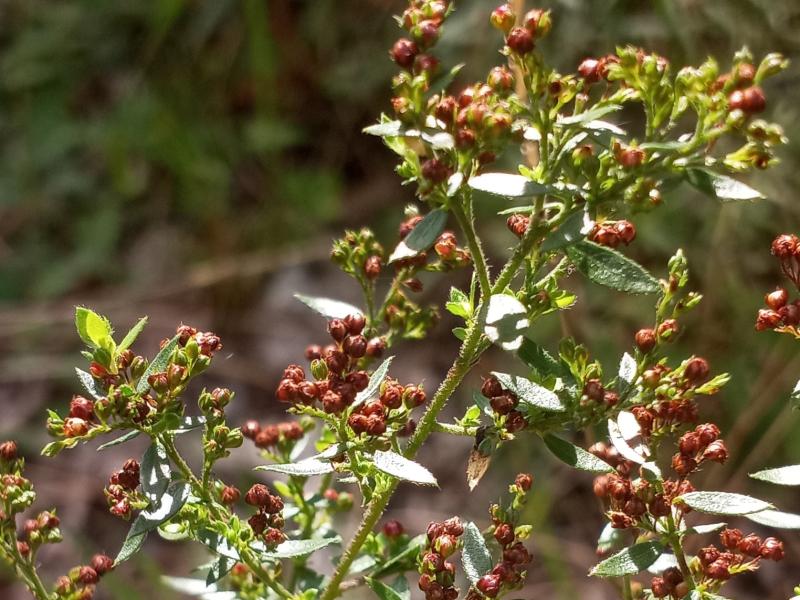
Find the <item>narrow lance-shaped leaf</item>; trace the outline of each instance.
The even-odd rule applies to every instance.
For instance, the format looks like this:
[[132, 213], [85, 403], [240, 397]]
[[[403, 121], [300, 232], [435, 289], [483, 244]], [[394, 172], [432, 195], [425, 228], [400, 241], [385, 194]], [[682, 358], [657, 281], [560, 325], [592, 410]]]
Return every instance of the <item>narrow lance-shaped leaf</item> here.
[[367, 584], [380, 600], [410, 600], [411, 596], [406, 579], [402, 575], [390, 586], [379, 580], [371, 578], [366, 578]]
[[98, 447], [97, 450], [98, 452], [114, 446], [119, 445], [137, 437], [141, 434], [138, 430], [132, 430], [115, 439], [105, 443]]
[[795, 530], [800, 529], [800, 515], [774, 510], [765, 510], [758, 512], [752, 513], [745, 515], [746, 518], [761, 525], [782, 529], [790, 529]]
[[370, 377], [367, 387], [357, 394], [352, 406], [357, 406], [369, 399], [377, 395], [381, 385], [387, 374], [394, 356], [390, 356], [383, 361], [374, 371]]
[[568, 257], [578, 270], [595, 283], [621, 291], [636, 294], [649, 294], [658, 292], [660, 288], [658, 281], [640, 265], [615, 250], [588, 241], [583, 240], [566, 247], [565, 251]]
[[511, 391], [517, 396], [520, 401], [544, 410], [559, 412], [565, 410], [563, 405], [558, 397], [554, 392], [523, 377], [510, 375], [505, 373], [493, 372], [492, 374], [499, 380], [503, 387]]
[[605, 473], [612, 472], [614, 469], [609, 465], [584, 449], [574, 445], [567, 441], [553, 435], [548, 434], [543, 437], [544, 441], [549, 450], [560, 460], [574, 468], [585, 471], [596, 473]]
[[476, 524], [472, 522], [468, 522], [464, 527], [463, 541], [464, 543], [461, 556], [465, 573], [472, 584], [475, 584], [480, 578], [491, 570], [493, 566], [492, 558], [487, 547], [483, 536]]
[[594, 221], [584, 212], [577, 212], [569, 217], [554, 231], [546, 237], [541, 247], [542, 251], [554, 251], [565, 247], [584, 239], [587, 234], [591, 231], [594, 225]]
[[137, 393], [145, 393], [149, 388], [148, 378], [155, 373], [160, 373], [165, 371], [168, 365], [173, 352], [178, 345], [179, 337], [177, 334], [163, 347], [148, 366], [137, 383], [136, 388]]
[[389, 263], [414, 256], [430, 248], [443, 230], [447, 220], [448, 213], [442, 209], [435, 209], [428, 213], [414, 228], [397, 246], [389, 258]]
[[437, 480], [427, 468], [392, 451], [379, 451], [374, 452], [373, 459], [375, 467], [379, 470], [398, 479], [422, 485], [438, 486]]
[[501, 173], [487, 173], [470, 178], [468, 184], [471, 188], [488, 193], [505, 197], [531, 197], [543, 195], [551, 190], [548, 186], [535, 182], [522, 175]]
[[183, 506], [187, 500], [189, 495], [189, 487], [188, 483], [181, 481], [177, 481], [170, 484], [167, 489], [161, 496], [158, 503], [155, 507], [147, 509], [141, 512], [135, 521], [131, 529], [131, 535], [137, 535], [154, 529], [175, 515]]
[[117, 348], [121, 351], [127, 349], [134, 343], [145, 327], [148, 321], [148, 317], [145, 316], [140, 319], [127, 333]]
[[96, 399], [101, 399], [105, 395], [102, 389], [98, 387], [98, 383], [91, 375], [91, 374], [78, 368], [75, 368], [76, 373], [81, 383], [88, 393]]
[[601, 118], [608, 114], [618, 111], [623, 107], [618, 104], [607, 104], [605, 105], [596, 107], [578, 114], [560, 119], [556, 122], [556, 125], [567, 126], [587, 123]]
[[800, 465], [789, 466], [763, 470], [752, 474], [749, 476], [755, 479], [783, 486], [800, 486]]
[[264, 556], [278, 559], [299, 557], [307, 555], [333, 544], [341, 543], [341, 538], [337, 536], [328, 538], [300, 540], [288, 540], [279, 545], [273, 551], [263, 552]]
[[136, 523], [135, 520], [115, 560], [115, 565], [118, 565], [128, 559], [139, 551], [143, 545], [147, 535], [146, 531], [139, 533], [135, 535], [131, 535], [131, 532]]
[[699, 512], [720, 515], [746, 515], [774, 508], [769, 503], [749, 496], [726, 492], [701, 491], [699, 492], [691, 492], [678, 497], [672, 502], [684, 504]]
[[359, 315], [363, 314], [361, 310], [350, 304], [342, 301], [321, 297], [314, 297], [301, 294], [296, 294], [293, 296], [313, 310], [325, 317], [329, 319], [337, 318], [342, 319], [350, 315]]
[[171, 479], [171, 470], [169, 460], [167, 456], [166, 451], [160, 442], [154, 441], [145, 452], [142, 459], [140, 468], [141, 480], [141, 486], [145, 495], [154, 506], [157, 506], [162, 495], [166, 491]]
[[747, 185], [733, 178], [705, 169], [695, 168], [686, 170], [686, 177], [690, 184], [705, 194], [722, 201], [749, 201], [763, 199], [764, 195]]
[[598, 564], [590, 571], [590, 575], [601, 577], [619, 577], [638, 573], [646, 569], [657, 560], [664, 551], [664, 546], [656, 540], [642, 543], [636, 544], [619, 552]]
[[330, 473], [334, 471], [332, 464], [327, 461], [323, 461], [311, 458], [293, 463], [264, 465], [255, 467], [255, 470], [262, 471], [276, 472], [293, 476], [300, 476], [305, 477]]

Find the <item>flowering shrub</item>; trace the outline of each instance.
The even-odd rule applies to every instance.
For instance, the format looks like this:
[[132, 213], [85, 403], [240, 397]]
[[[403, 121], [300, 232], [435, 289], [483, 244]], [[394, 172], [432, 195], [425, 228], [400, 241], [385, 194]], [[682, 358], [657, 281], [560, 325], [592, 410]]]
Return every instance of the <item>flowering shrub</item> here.
[[[381, 600], [409, 599], [409, 572], [427, 600], [500, 598], [521, 590], [532, 555], [525, 542], [533, 533], [521, 510], [534, 483], [530, 474], [518, 474], [506, 497], [490, 507], [486, 528], [453, 516], [414, 534], [395, 520], [380, 520], [401, 481], [436, 486], [434, 474], [413, 459], [431, 434], [470, 436], [476, 441], [466, 466], [470, 487], [477, 486], [497, 449], [523, 435], [536, 435], [557, 459], [595, 476], [593, 487], [609, 522], [598, 539], [599, 562], [590, 575], [618, 580], [622, 597], [714, 599], [728, 579], [784, 557], [783, 542], [718, 525], [693, 525], [693, 512], [744, 518], [762, 525], [797, 527], [800, 516], [780, 512], [767, 502], [735, 493], [696, 490], [692, 476], [728, 459], [729, 451], [716, 424], [699, 422], [699, 404], [729, 381], [700, 356], [673, 359], [666, 350], [682, 331], [684, 315], [702, 300], [689, 286], [688, 260], [678, 249], [660, 279], [618, 251], [636, 241], [635, 214], [658, 208], [666, 191], [685, 183], [720, 201], [755, 200], [763, 196], [730, 175], [772, 166], [783, 135], [780, 127], [754, 117], [767, 107], [761, 83], [787, 66], [779, 54], [757, 60], [744, 48], [725, 72], [712, 60], [676, 71], [664, 57], [631, 47], [580, 63], [575, 74], [561, 74], [549, 67], [535, 45], [552, 27], [549, 10], [516, 15], [508, 4], [493, 10], [489, 21], [503, 35], [505, 63], [454, 96], [447, 92], [459, 68], [446, 70], [431, 52], [454, 6], [446, 0], [414, 0], [398, 20], [407, 33], [389, 52], [399, 71], [393, 80], [393, 115], [366, 129], [399, 155], [398, 175], [417, 190], [418, 206], [408, 208], [390, 253], [370, 230], [350, 231], [333, 244], [332, 259], [362, 287], [363, 308], [326, 298], [297, 297], [328, 320], [327, 333], [285, 369], [274, 396], [295, 419], [280, 424], [228, 423], [225, 412], [235, 393], [226, 389], [202, 390], [194, 406], [186, 397], [189, 383], [210, 367], [223, 342], [215, 335], [182, 324], [151, 360], [131, 350], [146, 318], [118, 341], [107, 318], [78, 307], [75, 319], [89, 369], [77, 371], [84, 391], [72, 399], [68, 416], [50, 412], [47, 428], [55, 438], [42, 452], [49, 456], [107, 434], [120, 434], [100, 449], [146, 435], [151, 443], [141, 460], [130, 459], [111, 475], [104, 492], [110, 512], [131, 525], [116, 559], [98, 555], [46, 587], [35, 568], [38, 548], [60, 540], [58, 516], [44, 511], [17, 530], [15, 518], [36, 500], [13, 441], [0, 445], [2, 554], [38, 599], [91, 599], [99, 578], [140, 550], [148, 534], [201, 543], [214, 555], [205, 579], [169, 579], [180, 590], [211, 598], [334, 599], [356, 586], [368, 586]], [[555, 351], [543, 348], [530, 337], [531, 324], [571, 308], [578, 299], [563, 283], [574, 272], [621, 293], [649, 295], [655, 303], [652, 321], [635, 332], [616, 369], [609, 371], [575, 340], [566, 336]], [[444, 308], [464, 322], [453, 331], [462, 348], [434, 393], [417, 383], [392, 379], [390, 349], [401, 339], [421, 340], [437, 321], [437, 310], [414, 301], [425, 272], [444, 273], [470, 268], [473, 280], [466, 291], [453, 287]], [[489, 266], [476, 226], [473, 207], [485, 193], [505, 198], [510, 255], [500, 268]], [[446, 403], [492, 345], [519, 361], [518, 373], [486, 372], [472, 405], [452, 424], [437, 420]], [[243, 491], [219, 479], [214, 467], [247, 439], [260, 451], [266, 463], [256, 469], [277, 477]], [[768, 295], [756, 327], [799, 335], [800, 304], [781, 289]], [[789, 279], [798, 284], [800, 240], [781, 235], [772, 247]], [[361, 501], [362, 523], [347, 543], [336, 533], [336, 514], [349, 509]], [[202, 460], [198, 470], [189, 466], [174, 442], [183, 436], [201, 438]], [[343, 544], [331, 573], [317, 571], [308, 561], [313, 552]], [[605, 119], [620, 111], [644, 113], [644, 127], [634, 134]], [[585, 449], [567, 440], [573, 432], [603, 428], [607, 439]], [[491, 165], [508, 150], [522, 150], [517, 174], [496, 172]], [[755, 474], [776, 483], [799, 484], [798, 466]], [[690, 555], [687, 540], [717, 532], [720, 540]]]

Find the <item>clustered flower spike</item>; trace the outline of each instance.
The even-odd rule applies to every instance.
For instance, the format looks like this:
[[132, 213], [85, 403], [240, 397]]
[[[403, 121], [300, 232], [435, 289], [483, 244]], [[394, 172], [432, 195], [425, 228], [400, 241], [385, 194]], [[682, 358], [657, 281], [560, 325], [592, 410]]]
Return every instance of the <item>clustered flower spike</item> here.
[[[791, 301], [789, 293], [785, 288], [778, 287], [765, 295], [766, 308], [759, 309], [755, 326], [756, 330], [761, 331], [768, 329], [790, 334], [800, 339], [800, 331], [798, 327], [800, 323], [800, 298]], [[800, 238], [793, 234], [781, 234], [774, 239], [771, 245], [771, 253], [778, 259], [783, 273], [796, 287], [800, 289]]]
[[281, 497], [272, 493], [266, 485], [260, 484], [254, 484], [245, 495], [245, 503], [256, 508], [257, 512], [247, 520], [255, 536], [260, 537], [270, 549], [284, 542], [287, 538], [283, 531], [285, 523], [282, 513], [284, 507], [284, 503]]
[[712, 546], [704, 547], [698, 552], [697, 557], [704, 581], [710, 585], [714, 585], [726, 581], [736, 574], [757, 570], [761, 560], [781, 561], [784, 556], [784, 547], [781, 541], [773, 537], [769, 537], [763, 540], [755, 534], [744, 535], [741, 530], [725, 528], [720, 534], [722, 549]]

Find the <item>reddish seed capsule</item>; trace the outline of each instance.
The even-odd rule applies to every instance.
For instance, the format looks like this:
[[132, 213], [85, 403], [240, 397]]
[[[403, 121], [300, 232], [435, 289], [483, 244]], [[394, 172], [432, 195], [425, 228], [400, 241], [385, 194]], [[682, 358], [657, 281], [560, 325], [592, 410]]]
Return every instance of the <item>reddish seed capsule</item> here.
[[307, 360], [312, 361], [320, 358], [322, 353], [322, 347], [316, 344], [313, 344], [306, 347], [304, 354]]
[[678, 475], [685, 476], [694, 471], [697, 467], [697, 463], [693, 458], [685, 456], [681, 454], [674, 454], [672, 461], [672, 468]]
[[656, 598], [663, 598], [668, 596], [671, 592], [670, 588], [662, 577], [654, 577], [651, 582], [651, 590], [653, 594]]
[[527, 423], [523, 414], [518, 411], [514, 410], [507, 415], [505, 423], [505, 429], [510, 433], [515, 433], [521, 431], [527, 427]]
[[236, 503], [240, 499], [240, 494], [239, 490], [235, 487], [231, 486], [225, 486], [221, 492], [220, 497], [223, 504], [227, 505], [231, 505]]
[[484, 397], [489, 398], [493, 398], [499, 396], [505, 392], [497, 378], [493, 376], [489, 376], [483, 380], [483, 383], [481, 387], [481, 392]]
[[652, 351], [656, 344], [656, 335], [654, 330], [649, 328], [639, 329], [635, 335], [635, 344], [642, 353], [646, 354]]
[[254, 484], [248, 491], [245, 497], [245, 502], [252, 506], [261, 507], [265, 506], [270, 502], [271, 494], [266, 486], [262, 484]]
[[357, 313], [345, 317], [344, 322], [348, 330], [348, 333], [353, 336], [361, 334], [366, 324], [366, 319], [363, 314]]
[[756, 557], [760, 555], [762, 541], [756, 534], [750, 534], [741, 539], [737, 545], [738, 551], [750, 557]]
[[113, 570], [114, 562], [110, 557], [102, 554], [95, 554], [90, 561], [90, 565], [100, 577], [101, 576]]
[[506, 546], [514, 542], [515, 536], [513, 527], [507, 523], [503, 523], [495, 528], [494, 536], [498, 543], [502, 546]]
[[435, 252], [442, 258], [445, 259], [451, 258], [454, 254], [457, 248], [457, 240], [452, 231], [444, 231], [437, 239], [434, 245]]
[[765, 304], [772, 310], [776, 311], [785, 306], [788, 300], [788, 292], [783, 288], [780, 287], [765, 296]]
[[729, 455], [727, 448], [722, 440], [716, 440], [709, 445], [702, 455], [702, 459], [720, 463], [724, 463], [727, 459]]
[[67, 418], [64, 424], [64, 434], [66, 438], [79, 437], [88, 434], [89, 425], [84, 419], [78, 418]]
[[342, 342], [348, 332], [347, 324], [341, 319], [332, 319], [328, 324], [328, 331], [332, 338], [337, 342]]
[[[720, 534], [720, 539], [723, 545], [729, 550], [736, 550], [743, 537], [743, 533], [738, 529], [731, 529], [725, 528]], [[717, 560], [715, 556], [713, 560]]]
[[694, 357], [687, 362], [684, 373], [686, 378], [691, 384], [696, 385], [704, 382], [708, 377], [710, 373], [710, 368], [708, 363], [704, 358]]
[[69, 416], [86, 420], [87, 421], [91, 420], [93, 416], [94, 402], [80, 395], [75, 395], [70, 402], [70, 409]]
[[597, 59], [591, 58], [586, 58], [578, 65], [578, 72], [589, 85], [600, 80], [600, 75], [598, 70], [599, 62]]
[[771, 244], [771, 254], [781, 259], [791, 258], [793, 256], [797, 254], [800, 247], [800, 240], [796, 235], [790, 234], [781, 234], [775, 238]]
[[17, 459], [18, 454], [18, 450], [17, 445], [14, 441], [4, 441], [0, 446], [0, 459], [9, 462]]
[[407, 407], [412, 409], [416, 407], [421, 406], [426, 402], [426, 393], [421, 387], [414, 385], [409, 385], [404, 388], [403, 395]]
[[398, 537], [404, 533], [404, 527], [399, 521], [395, 520], [391, 520], [386, 522], [383, 526], [382, 530], [385, 536], [389, 538], [393, 539]]
[[508, 229], [515, 235], [520, 238], [524, 236], [530, 224], [530, 218], [521, 214], [514, 214], [509, 216], [506, 223]]
[[373, 280], [377, 278], [380, 274], [382, 269], [382, 261], [380, 257], [375, 255], [372, 255], [367, 258], [364, 264], [364, 272], [368, 279]]
[[720, 581], [724, 581], [730, 579], [729, 563], [725, 560], [721, 559], [717, 559], [712, 563], [707, 566], [704, 570], [705, 574], [710, 578]]
[[401, 38], [395, 42], [390, 52], [390, 55], [393, 61], [399, 66], [403, 68], [408, 69], [412, 67], [414, 63], [414, 60], [419, 52], [419, 49], [416, 43], [405, 38]]
[[91, 585], [96, 583], [99, 579], [97, 572], [93, 568], [89, 566], [82, 566], [79, 571], [78, 580], [85, 585]]
[[530, 491], [533, 481], [532, 475], [525, 473], [521, 473], [516, 476], [515, 481], [515, 485], [520, 489], [525, 492]]
[[366, 353], [367, 341], [365, 337], [361, 335], [350, 335], [344, 339], [343, 346], [344, 351], [350, 356], [354, 358], [362, 358]]
[[513, 27], [516, 20], [516, 17], [513, 10], [509, 4], [505, 4], [498, 7], [491, 13], [490, 20], [491, 24], [505, 34], [509, 33]]
[[372, 338], [367, 345], [366, 355], [372, 358], [378, 358], [382, 355], [385, 350], [386, 346], [386, 342], [381, 338]]
[[760, 556], [768, 560], [779, 561], [783, 559], [785, 554], [783, 542], [773, 537], [768, 537], [763, 542], [760, 549]]
[[476, 588], [487, 597], [494, 598], [499, 594], [501, 586], [500, 578], [496, 575], [488, 574], [480, 578], [476, 584]]
[[506, 43], [513, 52], [519, 55], [524, 55], [532, 51], [535, 45], [533, 34], [528, 30], [523, 27], [514, 27], [508, 34], [506, 41]]
[[681, 437], [679, 441], [679, 449], [682, 455], [689, 457], [693, 457], [700, 450], [700, 441], [698, 435], [693, 432], [688, 432]]
[[267, 527], [267, 516], [260, 512], [253, 515], [248, 519], [248, 523], [253, 531], [257, 535], [261, 535]]
[[774, 329], [781, 324], [781, 315], [776, 311], [764, 309], [759, 309], [755, 327], [757, 331], [762, 331], [768, 329]]
[[634, 147], [627, 147], [620, 152], [618, 158], [620, 164], [623, 168], [628, 169], [635, 168], [643, 164], [646, 156], [645, 151], [640, 148]]
[[439, 159], [431, 158], [422, 163], [421, 168], [422, 176], [427, 180], [435, 184], [441, 183], [448, 179], [451, 173], [450, 167], [445, 163]]
[[590, 379], [585, 382], [583, 393], [589, 399], [596, 402], [603, 402], [605, 391], [600, 379]]

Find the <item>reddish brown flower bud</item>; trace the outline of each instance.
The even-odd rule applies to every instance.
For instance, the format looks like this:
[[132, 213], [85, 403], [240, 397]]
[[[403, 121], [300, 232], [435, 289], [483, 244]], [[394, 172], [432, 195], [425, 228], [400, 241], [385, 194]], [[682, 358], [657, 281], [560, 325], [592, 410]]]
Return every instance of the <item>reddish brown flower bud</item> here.
[[585, 81], [586, 83], [591, 84], [599, 81], [600, 75], [598, 70], [599, 62], [597, 59], [591, 58], [586, 58], [578, 65], [578, 72]]
[[18, 454], [18, 450], [16, 442], [12, 441], [4, 441], [0, 446], [0, 459], [9, 462], [17, 459]]
[[339, 374], [346, 368], [348, 360], [347, 355], [343, 352], [337, 349], [333, 349], [326, 352], [324, 358], [325, 363], [329, 370], [334, 373]]
[[694, 432], [688, 432], [681, 437], [679, 441], [679, 449], [681, 454], [687, 457], [694, 457], [700, 449], [700, 440], [698, 435]]
[[443, 529], [445, 533], [455, 537], [459, 537], [464, 533], [464, 528], [462, 523], [459, 517], [455, 516], [450, 518], [446, 520], [442, 523]]
[[443, 96], [436, 105], [434, 109], [435, 117], [448, 125], [452, 124], [454, 122], [457, 108], [457, 103], [454, 97], [450, 96]]
[[444, 560], [442, 556], [435, 552], [428, 552], [423, 556], [422, 563], [423, 569], [430, 572], [437, 573], [441, 571], [443, 567]]
[[382, 261], [380, 257], [376, 255], [372, 255], [367, 258], [364, 264], [364, 272], [367, 278], [371, 280], [376, 279], [380, 275], [382, 268]]
[[742, 532], [738, 529], [733, 529], [725, 528], [720, 533], [720, 539], [724, 547], [730, 550], [736, 550], [744, 537]]
[[396, 538], [400, 536], [404, 533], [404, 527], [399, 521], [395, 520], [390, 520], [383, 524], [382, 530], [383, 534], [387, 537], [391, 539]]
[[344, 338], [343, 347], [344, 351], [350, 356], [354, 358], [361, 358], [366, 354], [367, 340], [363, 335], [351, 335]]
[[513, 214], [508, 217], [506, 224], [508, 229], [515, 235], [520, 238], [524, 236], [530, 224], [530, 217], [520, 214]]
[[500, 93], [511, 91], [514, 85], [514, 76], [507, 68], [498, 66], [493, 68], [488, 75], [487, 82], [492, 89]]
[[267, 517], [264, 513], [259, 512], [249, 517], [248, 522], [255, 535], [261, 535], [267, 527], [268, 521]]
[[669, 500], [662, 494], [656, 494], [648, 505], [649, 512], [655, 517], [663, 517], [669, 515], [671, 512], [671, 508]]
[[784, 547], [783, 542], [773, 537], [768, 537], [763, 542], [760, 549], [760, 556], [765, 559], [776, 561], [781, 561], [784, 557]]
[[685, 476], [694, 471], [697, 467], [697, 463], [693, 458], [685, 456], [681, 454], [674, 454], [672, 461], [672, 469], [681, 476]]
[[738, 551], [750, 557], [756, 557], [760, 555], [762, 542], [761, 538], [754, 534], [750, 534], [741, 539], [737, 545]]
[[94, 402], [80, 395], [76, 395], [71, 399], [69, 416], [89, 421], [93, 418], [93, 414]]
[[220, 494], [220, 498], [222, 503], [226, 505], [230, 505], [234, 504], [239, 500], [240, 496], [240, 491], [236, 487], [232, 486], [225, 486], [222, 490]]
[[259, 431], [254, 440], [256, 447], [263, 449], [274, 447], [279, 443], [280, 433], [276, 425], [268, 425]]
[[444, 533], [444, 527], [442, 523], [434, 522], [430, 522], [426, 529], [426, 534], [429, 542], [432, 543], [438, 537]]
[[515, 481], [515, 485], [520, 489], [525, 492], [529, 491], [532, 485], [533, 479], [532, 475], [525, 473], [521, 473], [516, 476]]
[[345, 316], [344, 322], [350, 335], [356, 336], [362, 333], [366, 324], [366, 319], [362, 313]]
[[800, 324], [800, 305], [798, 305], [798, 300], [792, 303], [782, 307], [777, 311], [783, 324], [789, 326], [795, 326]]
[[594, 479], [593, 486], [593, 492], [597, 498], [606, 498], [609, 494], [609, 483], [607, 475], [600, 475]]
[[393, 61], [399, 66], [406, 69], [410, 69], [414, 65], [414, 60], [419, 52], [419, 49], [416, 43], [406, 38], [401, 38], [395, 42], [390, 52], [390, 55]]
[[347, 404], [339, 393], [335, 392], [332, 390], [328, 390], [322, 397], [323, 410], [329, 414], [339, 414], [346, 408]]
[[654, 597], [659, 598], [663, 598], [668, 596], [671, 592], [670, 586], [665, 582], [663, 578], [659, 577], [654, 577], [651, 582], [651, 590]]
[[588, 379], [584, 385], [583, 394], [589, 399], [596, 402], [603, 402], [605, 390], [599, 379]]
[[494, 598], [499, 594], [501, 586], [500, 578], [496, 575], [488, 574], [481, 577], [476, 584], [476, 588], [487, 597]]
[[762, 112], [766, 107], [766, 99], [763, 90], [757, 86], [753, 86], [742, 90], [736, 90], [731, 93], [728, 99], [730, 109], [739, 109], [748, 114], [752, 114]]
[[427, 180], [435, 184], [441, 183], [447, 180], [451, 173], [450, 167], [444, 162], [435, 158], [431, 158], [422, 163], [421, 168], [421, 175]]
[[434, 245], [435, 252], [442, 258], [445, 259], [451, 258], [454, 254], [457, 248], [457, 242], [456, 237], [452, 231], [444, 231], [437, 239]]
[[695, 430], [698, 436], [701, 447], [705, 447], [719, 438], [720, 432], [719, 427], [712, 423], [705, 423], [697, 426]]
[[369, 435], [374, 436], [382, 435], [386, 430], [386, 422], [383, 415], [374, 414], [367, 417], [366, 430]]
[[97, 572], [93, 568], [89, 566], [81, 566], [79, 570], [78, 580], [85, 585], [89, 585], [97, 583], [99, 579]]
[[701, 549], [697, 555], [700, 562], [703, 567], [707, 567], [709, 565], [713, 563], [719, 558], [720, 554], [719, 550], [715, 546], [710, 546]]
[[280, 381], [275, 394], [277, 400], [286, 403], [294, 402], [298, 401], [299, 387], [297, 383], [289, 379], [284, 379]]
[[513, 52], [519, 55], [524, 55], [530, 52], [534, 49], [535, 44], [533, 35], [530, 31], [523, 27], [515, 27], [507, 34], [506, 43]]
[[703, 453], [702, 459], [720, 463], [724, 463], [727, 459], [729, 455], [727, 448], [722, 440], [716, 440], [710, 444]]
[[328, 324], [328, 331], [332, 338], [337, 342], [342, 342], [347, 334], [348, 330], [347, 326], [342, 319], [332, 319]]
[[707, 566], [704, 570], [705, 574], [710, 578], [720, 581], [724, 581], [729, 579], [731, 575], [729, 569], [730, 564], [726, 560], [718, 559]]
[[776, 311], [785, 306], [788, 300], [788, 292], [783, 288], [780, 287], [765, 296], [765, 304], [771, 309]]
[[661, 337], [667, 339], [673, 339], [677, 333], [679, 329], [678, 322], [674, 319], [667, 319], [660, 324], [657, 330], [658, 337]]
[[499, 6], [491, 13], [490, 20], [491, 24], [505, 34], [509, 33], [515, 24], [516, 18], [512, 8], [508, 3], [503, 5]]
[[481, 392], [484, 397], [489, 398], [497, 397], [504, 393], [502, 386], [497, 378], [493, 375], [483, 379], [483, 383], [481, 387]]
[[105, 377], [109, 374], [108, 370], [102, 365], [96, 362], [91, 362], [89, 367], [89, 371], [92, 376], [97, 379], [101, 379]]
[[386, 348], [386, 341], [382, 338], [372, 338], [367, 345], [366, 355], [372, 358], [378, 358], [383, 355]]
[[710, 368], [708, 363], [704, 358], [694, 357], [687, 362], [684, 373], [685, 377], [692, 385], [696, 385], [702, 383], [708, 379], [710, 372]]
[[312, 361], [321, 358], [322, 353], [322, 349], [320, 345], [316, 344], [312, 344], [306, 347], [304, 354], [307, 360]]
[[422, 387], [414, 385], [408, 385], [404, 387], [403, 395], [406, 406], [412, 409], [416, 407], [421, 406], [426, 402], [426, 393]]
[[515, 433], [521, 431], [527, 427], [527, 422], [523, 414], [519, 411], [513, 410], [506, 416], [505, 429], [510, 433]]
[[631, 169], [640, 166], [644, 161], [646, 157], [645, 151], [643, 149], [636, 147], [626, 147], [619, 152], [618, 159], [621, 166], [626, 169]]
[[531, 561], [531, 557], [528, 551], [521, 542], [517, 542], [503, 551], [503, 560], [514, 565], [523, 565], [527, 564]]
[[247, 420], [241, 429], [243, 436], [249, 439], [254, 440], [255, 438], [261, 430], [261, 428], [257, 421], [253, 420]]
[[494, 537], [501, 546], [506, 546], [514, 542], [515, 536], [513, 525], [506, 523], [502, 523], [495, 528]]
[[95, 554], [90, 561], [90, 566], [94, 569], [98, 576], [102, 576], [112, 570], [114, 566], [114, 560], [103, 554]]
[[761, 331], [768, 329], [774, 329], [781, 324], [781, 315], [777, 312], [772, 310], [760, 309], [758, 312], [755, 329]]
[[68, 438], [79, 437], [87, 434], [89, 429], [89, 425], [84, 419], [78, 418], [67, 418], [64, 424], [64, 436]]
[[646, 354], [653, 350], [656, 344], [656, 335], [654, 330], [650, 328], [639, 329], [635, 335], [635, 342], [638, 348], [642, 353]]
[[771, 244], [771, 254], [781, 259], [786, 259], [798, 254], [798, 249], [800, 249], [800, 240], [796, 235], [790, 234], [781, 234], [775, 238]]
[[630, 244], [636, 238], [636, 230], [634, 224], [626, 220], [620, 220], [615, 223], [614, 226], [615, 231], [621, 241], [626, 245]]
[[366, 432], [368, 425], [368, 418], [362, 414], [355, 413], [350, 415], [348, 419], [348, 424], [353, 431], [358, 435]]
[[248, 491], [245, 497], [245, 502], [251, 506], [260, 507], [266, 506], [270, 502], [271, 494], [267, 486], [260, 484], [254, 484]]

